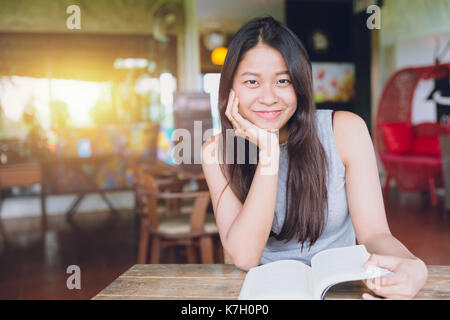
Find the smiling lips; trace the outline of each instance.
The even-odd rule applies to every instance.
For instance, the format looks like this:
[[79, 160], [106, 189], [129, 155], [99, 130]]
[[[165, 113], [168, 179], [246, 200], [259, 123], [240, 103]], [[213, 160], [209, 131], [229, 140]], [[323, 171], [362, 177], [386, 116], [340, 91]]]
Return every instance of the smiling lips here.
[[275, 111], [255, 111], [256, 114], [260, 117], [264, 119], [268, 119], [269, 120], [277, 118], [280, 115], [281, 111], [282, 110], [277, 110]]

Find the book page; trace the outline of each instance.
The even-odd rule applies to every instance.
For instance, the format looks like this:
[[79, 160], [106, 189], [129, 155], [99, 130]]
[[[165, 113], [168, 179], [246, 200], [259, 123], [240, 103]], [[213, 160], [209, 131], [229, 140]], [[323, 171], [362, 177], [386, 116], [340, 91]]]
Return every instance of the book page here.
[[238, 300], [291, 300], [312, 299], [312, 292], [313, 294], [311, 267], [299, 261], [293, 260], [280, 260], [256, 267], [250, 269], [246, 276]]
[[322, 299], [329, 287], [340, 282], [353, 281], [365, 279], [374, 278], [391, 274], [389, 270], [377, 267], [367, 269], [363, 267], [364, 263], [369, 259], [370, 255], [367, 251], [364, 245], [358, 245], [347, 247], [330, 249], [319, 252], [311, 259], [312, 271], [312, 275], [314, 287], [314, 299]]

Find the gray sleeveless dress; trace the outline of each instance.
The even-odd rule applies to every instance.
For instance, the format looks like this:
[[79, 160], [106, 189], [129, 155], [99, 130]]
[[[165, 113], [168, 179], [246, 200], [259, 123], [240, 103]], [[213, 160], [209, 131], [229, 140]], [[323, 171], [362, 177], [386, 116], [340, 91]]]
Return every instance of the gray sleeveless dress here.
[[[311, 259], [315, 254], [326, 249], [356, 245], [355, 234], [348, 210], [348, 206], [346, 194], [345, 175], [345, 167], [341, 159], [337, 149], [332, 128], [332, 110], [316, 110], [316, 120], [319, 138], [324, 148], [327, 158], [329, 169], [329, 174], [327, 178], [328, 204], [328, 215], [323, 233], [317, 241], [311, 247], [307, 241], [301, 251], [301, 244], [295, 238], [288, 242], [280, 241], [271, 236], [268, 240], [264, 249], [260, 262], [262, 264], [284, 259], [289, 259], [298, 260], [306, 264], [310, 265]], [[281, 149], [276, 204], [272, 228], [272, 233], [279, 234], [283, 225], [285, 217], [285, 204], [287, 171], [288, 167], [287, 147], [286, 143], [280, 145]]]

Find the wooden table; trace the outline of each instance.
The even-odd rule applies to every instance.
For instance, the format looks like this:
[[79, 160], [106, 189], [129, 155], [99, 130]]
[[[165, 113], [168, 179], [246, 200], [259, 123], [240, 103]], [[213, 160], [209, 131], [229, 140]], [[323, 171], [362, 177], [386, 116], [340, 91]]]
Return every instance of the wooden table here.
[[[246, 274], [247, 273], [230, 264], [153, 264], [137, 264], [132, 267], [93, 298], [93, 300], [110, 300], [119, 299], [146, 300], [165, 299], [170, 300], [175, 299], [198, 300], [209, 299], [232, 300], [237, 299]], [[414, 299], [450, 299], [450, 266], [428, 266], [429, 273], [427, 283]], [[326, 294], [325, 299], [361, 299], [363, 292], [370, 292], [361, 281], [339, 284], [334, 287]]]

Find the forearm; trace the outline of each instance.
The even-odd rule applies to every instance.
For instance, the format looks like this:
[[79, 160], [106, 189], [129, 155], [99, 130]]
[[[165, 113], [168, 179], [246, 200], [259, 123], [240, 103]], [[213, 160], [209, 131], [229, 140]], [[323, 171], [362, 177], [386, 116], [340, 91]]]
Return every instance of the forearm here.
[[414, 259], [416, 258], [400, 241], [390, 234], [384, 233], [373, 236], [361, 244], [364, 244], [369, 253], [374, 254], [393, 256], [404, 258]]
[[[271, 230], [275, 209], [277, 191], [278, 177], [279, 155], [276, 153], [269, 158], [265, 158], [266, 162], [259, 162], [247, 197], [240, 212], [230, 227], [226, 237], [226, 241], [231, 255], [235, 264], [239, 264], [241, 268], [246, 269], [258, 264]], [[277, 170], [267, 170], [269, 165]]]

